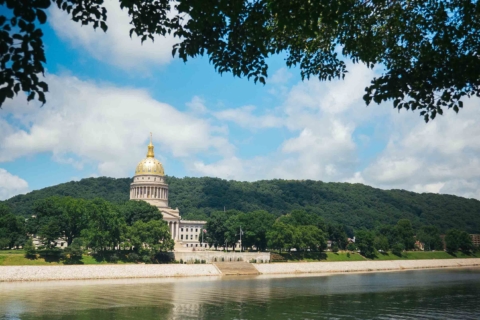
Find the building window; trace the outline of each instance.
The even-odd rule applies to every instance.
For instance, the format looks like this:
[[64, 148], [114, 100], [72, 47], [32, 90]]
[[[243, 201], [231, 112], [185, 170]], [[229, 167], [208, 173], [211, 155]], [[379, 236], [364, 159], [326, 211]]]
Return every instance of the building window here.
[[190, 231], [193, 232], [193, 228], [191, 228]]
[[199, 244], [195, 244], [195, 247], [199, 246], [197, 245]]
[[193, 235], [192, 236], [191, 234], [190, 239], [193, 240]]
[[181, 235], [181, 240], [183, 240], [183, 235]]
[[183, 228], [181, 228], [181, 232], [183, 232]]
[[195, 235], [195, 239], [198, 239], [198, 235]]
[[198, 228], [197, 229], [196, 227], [195, 232], [198, 232]]

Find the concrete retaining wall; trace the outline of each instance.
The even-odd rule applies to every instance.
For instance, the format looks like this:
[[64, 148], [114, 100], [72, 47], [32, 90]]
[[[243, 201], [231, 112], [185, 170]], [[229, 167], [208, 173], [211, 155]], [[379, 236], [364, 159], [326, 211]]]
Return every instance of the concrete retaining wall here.
[[198, 260], [204, 260], [208, 263], [219, 262], [242, 261], [249, 262], [255, 259], [257, 263], [266, 263], [270, 261], [270, 252], [233, 252], [211, 251], [193, 251], [191, 252], [174, 252], [175, 258], [176, 261], [191, 262]]
[[389, 271], [397, 271], [409, 269], [445, 268], [454, 267], [480, 266], [480, 259], [475, 258], [469, 259], [455, 259], [433, 260], [404, 260], [382, 261], [369, 261], [347, 262], [319, 262], [297, 263], [281, 263], [259, 264], [254, 265], [261, 274], [280, 274], [303, 273], [331, 273], [354, 272]]
[[[221, 272], [212, 264], [178, 264], [156, 265], [140, 265], [82, 265], [60, 266], [0, 266], [0, 282], [13, 281], [73, 280], [106, 279], [149, 278], [176, 277], [205, 276], [221, 276]], [[445, 268], [472, 267], [480, 267], [480, 258], [466, 259], [420, 260], [374, 261], [344, 262], [317, 262], [295, 263], [275, 263], [251, 264], [262, 274], [327, 273], [362, 272], [395, 271], [414, 269]]]
[[102, 279], [148, 278], [169, 277], [208, 276], [217, 276], [221, 274], [216, 267], [210, 264], [196, 265], [181, 265], [177, 264], [157, 265], [136, 265], [81, 265], [59, 266], [0, 266], [0, 282], [11, 281], [31, 281], [54, 280], [77, 280]]

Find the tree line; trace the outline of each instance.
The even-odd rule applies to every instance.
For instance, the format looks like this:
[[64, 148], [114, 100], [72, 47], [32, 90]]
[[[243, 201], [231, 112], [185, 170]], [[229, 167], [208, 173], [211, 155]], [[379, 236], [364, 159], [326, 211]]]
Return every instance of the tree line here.
[[[331, 250], [335, 252], [339, 250], [359, 251], [363, 255], [367, 257], [373, 257], [377, 252], [386, 253], [390, 251], [399, 256], [405, 250], [421, 249], [415, 247], [421, 245], [425, 251], [444, 250], [444, 244], [438, 228], [434, 226], [423, 226], [416, 230], [408, 219], [401, 219], [394, 226], [388, 225], [382, 225], [372, 230], [363, 229], [355, 230], [344, 225], [326, 223], [320, 216], [301, 210], [296, 210], [277, 218], [269, 212], [260, 210], [246, 213], [235, 210], [213, 212], [207, 221], [205, 242], [216, 248], [228, 248], [240, 242], [243, 250], [255, 250], [302, 251], [322, 252], [327, 248], [327, 241], [331, 241]], [[458, 251], [469, 252], [474, 249], [470, 235], [465, 231], [451, 229], [445, 234], [446, 251], [453, 252]]]
[[58, 242], [64, 242], [68, 252], [74, 249], [86, 248], [95, 254], [100, 254], [110, 251], [116, 251], [125, 250], [132, 253], [130, 256], [132, 260], [152, 261], [158, 253], [172, 250], [174, 245], [167, 225], [158, 209], [143, 201], [127, 201], [120, 205], [114, 204], [99, 198], [91, 200], [79, 199], [68, 197], [50, 197], [36, 202], [30, 217], [24, 218], [14, 215], [5, 204], [0, 204], [0, 249], [24, 246], [28, 250], [27, 255], [34, 256], [36, 250], [32, 242], [31, 236], [38, 238], [41, 243], [38, 249], [58, 254]]
[[[157, 208], [143, 201], [127, 201], [121, 204], [115, 204], [99, 198], [91, 200], [80, 199], [69, 197], [50, 197], [36, 202], [30, 217], [25, 219], [12, 213], [8, 206], [0, 203], [0, 249], [24, 247], [30, 256], [34, 256], [36, 250], [29, 236], [33, 235], [41, 241], [40, 250], [55, 251], [59, 241], [64, 241], [67, 248], [65, 252], [70, 255], [81, 256], [81, 248], [87, 248], [96, 255], [109, 251], [128, 251], [133, 260], [153, 261], [158, 253], [172, 250], [174, 245], [167, 225]], [[394, 226], [385, 224], [372, 229], [354, 229], [347, 225], [326, 222], [317, 214], [303, 210], [295, 210], [279, 217], [264, 210], [245, 212], [234, 210], [212, 212], [205, 227], [204, 242], [215, 248], [228, 248], [238, 243], [240, 239], [243, 250], [313, 251], [320, 252], [327, 248], [327, 241], [331, 242], [331, 251], [345, 250], [356, 251], [367, 257], [372, 257], [378, 252], [384, 253], [391, 251], [399, 256], [402, 251], [416, 249], [416, 240], [423, 244], [425, 250], [443, 250], [445, 241], [447, 251], [454, 252], [458, 250], [468, 252], [474, 249], [468, 232], [455, 229], [449, 230], [442, 241], [438, 227], [430, 225], [415, 229], [410, 220], [401, 218]], [[351, 240], [355, 236], [355, 243]]]
[[[448, 195], [430, 194], [426, 193], [422, 194], [400, 190], [381, 190], [360, 184], [340, 183], [326, 183], [319, 181], [267, 180], [252, 182], [229, 181], [216, 178], [185, 178], [165, 177], [170, 188], [169, 197], [169, 205], [174, 208], [179, 207], [184, 219], [193, 220], [205, 220], [215, 212], [231, 209], [247, 212], [263, 210], [279, 217], [295, 210], [303, 210], [321, 217], [328, 224], [340, 224], [356, 230], [374, 230], [383, 225], [394, 226], [401, 218], [410, 220], [414, 229], [418, 230], [423, 226], [435, 226], [441, 234], [455, 228], [472, 233], [480, 233], [480, 201]], [[102, 177], [69, 182], [31, 192], [25, 195], [19, 195], [5, 201], [14, 214], [28, 217], [32, 214], [35, 202], [53, 196], [68, 196], [90, 200], [101, 198], [118, 205], [128, 201], [131, 178], [118, 179]]]

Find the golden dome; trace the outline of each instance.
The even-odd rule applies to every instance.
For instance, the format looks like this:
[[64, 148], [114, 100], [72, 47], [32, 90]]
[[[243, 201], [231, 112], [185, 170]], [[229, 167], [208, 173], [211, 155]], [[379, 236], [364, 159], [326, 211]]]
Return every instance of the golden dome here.
[[164, 176], [164, 170], [163, 166], [160, 161], [154, 158], [154, 147], [152, 143], [152, 140], [150, 138], [150, 143], [148, 146], [147, 158], [146, 158], [139, 162], [137, 166], [135, 171], [135, 175], [155, 175]]

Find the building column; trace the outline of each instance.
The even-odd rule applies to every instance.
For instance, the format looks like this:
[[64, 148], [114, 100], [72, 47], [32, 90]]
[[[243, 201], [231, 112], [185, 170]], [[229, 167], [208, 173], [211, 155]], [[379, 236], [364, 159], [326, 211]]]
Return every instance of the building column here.
[[180, 230], [179, 225], [179, 221], [177, 221], [176, 228], [176, 240], [180, 239], [179, 238], [179, 232]]

